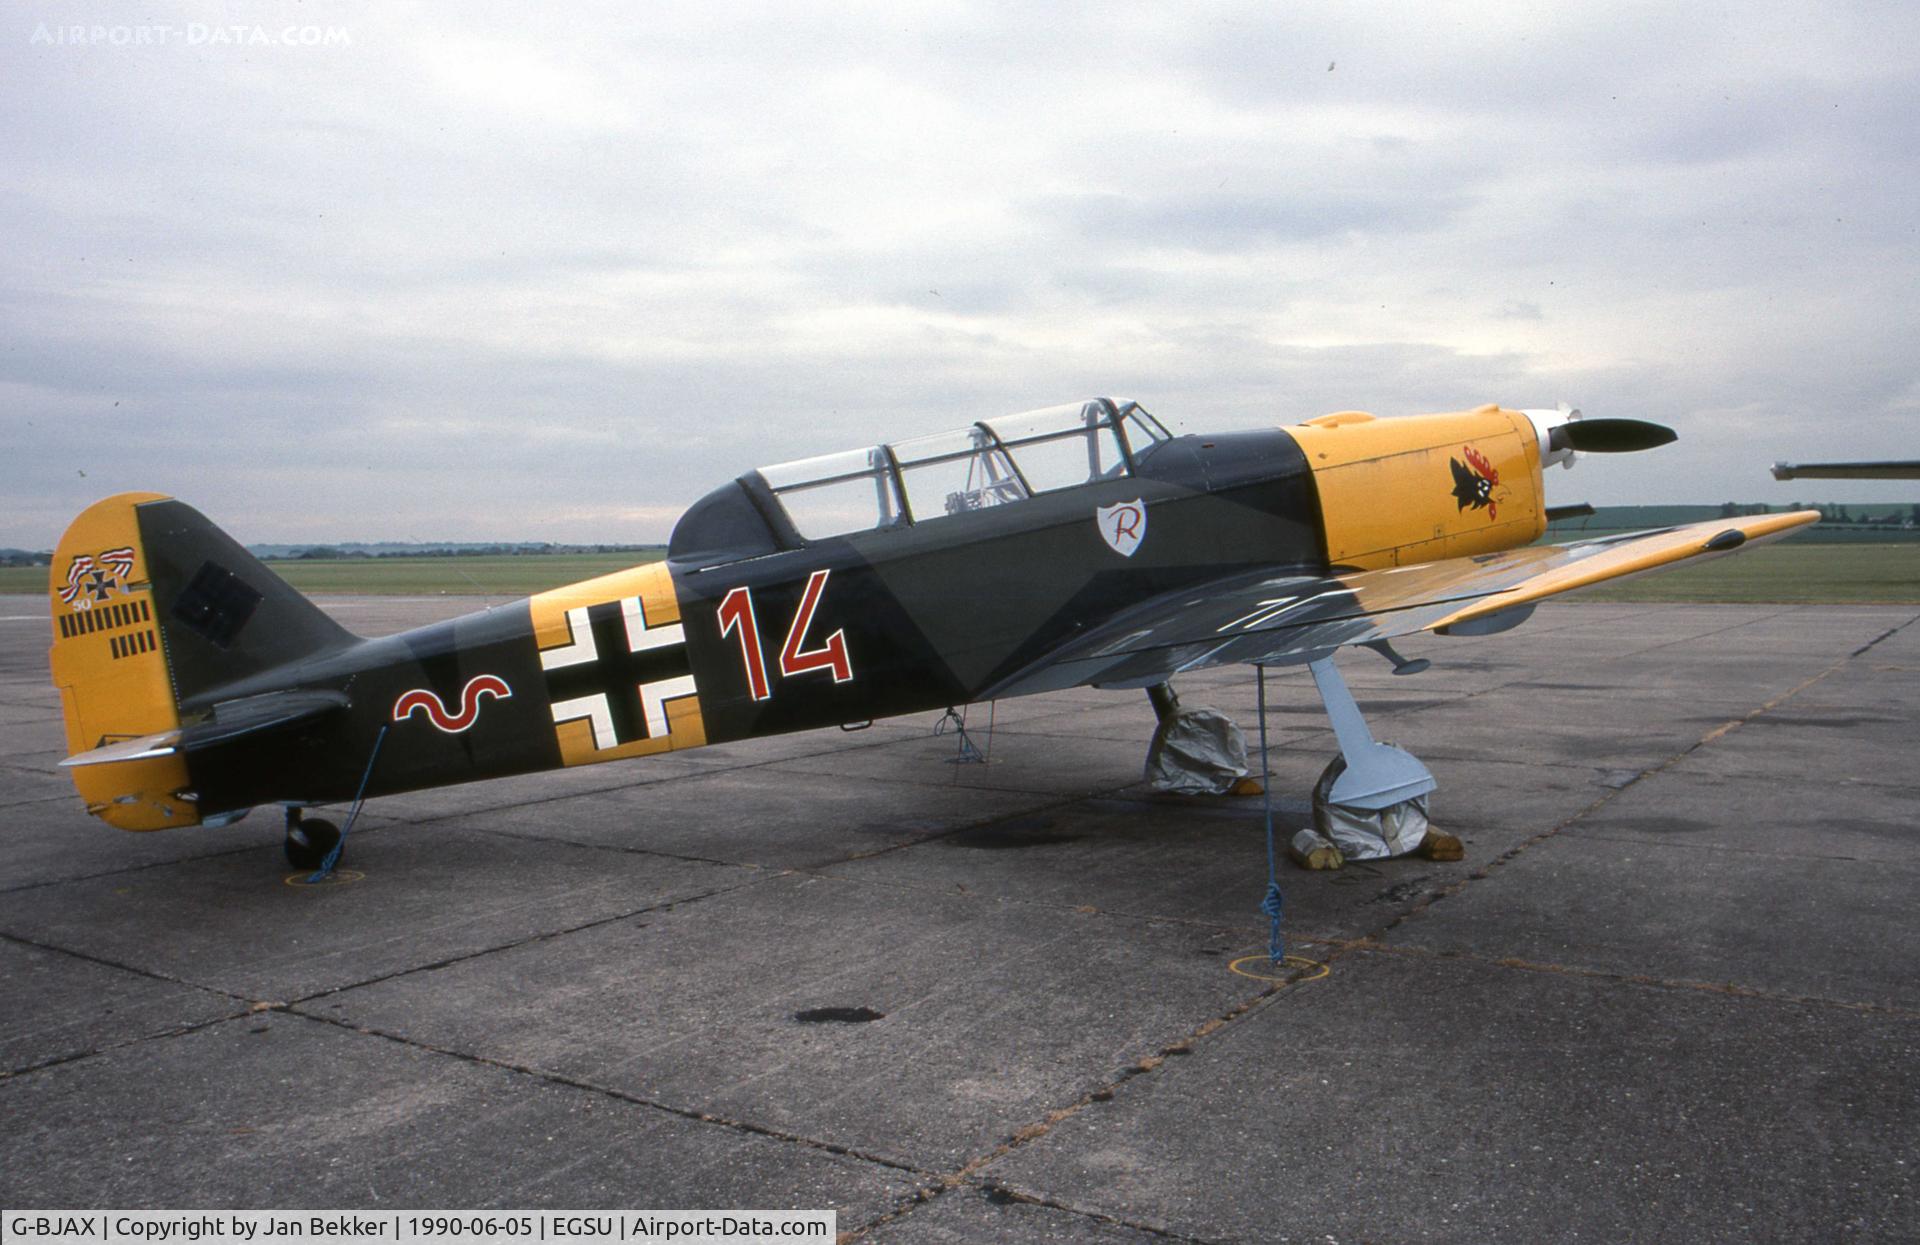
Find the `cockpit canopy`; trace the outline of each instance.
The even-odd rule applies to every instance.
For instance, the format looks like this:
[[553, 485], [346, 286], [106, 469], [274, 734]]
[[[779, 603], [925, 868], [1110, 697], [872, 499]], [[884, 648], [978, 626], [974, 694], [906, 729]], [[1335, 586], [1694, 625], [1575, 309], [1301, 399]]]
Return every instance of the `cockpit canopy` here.
[[978, 422], [968, 428], [762, 468], [757, 473], [802, 538], [810, 540], [927, 521], [1022, 500], [1033, 495], [1125, 476], [1171, 434], [1139, 404], [1101, 398]]
[[1020, 501], [1039, 494], [1127, 476], [1172, 437], [1162, 424], [1136, 403], [1099, 399], [981, 421], [965, 429], [762, 468], [720, 487], [688, 508], [671, 535], [668, 558], [695, 566], [715, 566], [775, 553], [832, 537], [912, 525]]

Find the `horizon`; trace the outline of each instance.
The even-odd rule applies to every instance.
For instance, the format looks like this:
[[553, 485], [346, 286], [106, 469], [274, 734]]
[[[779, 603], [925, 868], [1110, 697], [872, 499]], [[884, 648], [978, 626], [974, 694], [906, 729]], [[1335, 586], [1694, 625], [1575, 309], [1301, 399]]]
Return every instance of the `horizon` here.
[[[10, 450], [0, 493], [0, 545], [40, 547], [98, 497], [138, 488], [178, 496], [250, 540], [338, 539], [376, 513], [400, 536], [656, 541], [699, 495], [748, 469], [1102, 394], [1136, 398], [1176, 430], [1225, 432], [1358, 408], [1379, 414], [1556, 404], [1673, 425], [1679, 445], [1552, 479], [1553, 500], [1642, 505], [1659, 496], [1764, 492], [1774, 460], [1913, 458], [1919, 422], [1920, 250], [1918, 11], [1895, 4], [1746, 6], [1737, 20], [1671, 0], [1623, 11], [1391, 4], [1349, 11], [1176, 4], [1034, 14], [926, 5], [630, 9], [593, 0], [552, 15], [490, 0], [439, 15], [351, 0], [314, 12], [275, 0], [249, 10], [273, 38], [236, 45], [136, 37], [144, 18], [41, 37], [35, 11], [0, 18], [0, 96], [18, 122], [0, 158], [10, 247], [0, 257], [0, 426]], [[1847, 505], [1899, 499], [1898, 482], [1840, 483], [1827, 495]], [[180, 0], [155, 21], [222, 20], [215, 0]], [[286, 21], [327, 37], [281, 39]]]
[[[305, 551], [327, 548], [349, 553], [363, 549], [386, 548], [402, 551], [463, 548], [523, 549], [536, 554], [543, 548], [570, 550], [596, 548], [611, 552], [666, 548], [666, 540], [545, 540], [510, 538], [494, 540], [450, 539], [340, 539], [245, 541], [243, 532], [234, 536], [250, 552], [264, 560], [292, 560], [287, 553], [263, 554], [262, 550]], [[1911, 500], [1857, 502], [1813, 499], [1789, 502], [1765, 502], [1757, 500], [1740, 500], [1596, 504], [1596, 511], [1687, 509], [1715, 509], [1728, 505], [1746, 509], [1765, 506], [1772, 512], [1800, 509], [1825, 510], [1836, 507], [1865, 514], [1875, 512], [1920, 511], [1920, 495]], [[53, 543], [41, 548], [0, 545], [0, 554], [52, 555]], [[1562, 530], [1580, 519], [1555, 520], [1549, 530]]]

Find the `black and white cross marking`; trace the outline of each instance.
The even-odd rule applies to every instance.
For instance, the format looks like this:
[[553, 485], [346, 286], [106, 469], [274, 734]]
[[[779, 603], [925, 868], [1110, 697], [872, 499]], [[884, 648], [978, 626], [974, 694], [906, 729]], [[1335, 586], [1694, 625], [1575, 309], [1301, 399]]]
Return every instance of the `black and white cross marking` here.
[[117, 585], [117, 580], [110, 570], [94, 569], [86, 574], [81, 581], [81, 587], [93, 603], [104, 602], [113, 592]]
[[677, 623], [649, 627], [640, 598], [630, 598], [566, 610], [569, 643], [540, 651], [554, 723], [584, 718], [591, 723], [595, 750], [600, 751], [669, 734], [666, 701], [697, 694], [682, 625]]

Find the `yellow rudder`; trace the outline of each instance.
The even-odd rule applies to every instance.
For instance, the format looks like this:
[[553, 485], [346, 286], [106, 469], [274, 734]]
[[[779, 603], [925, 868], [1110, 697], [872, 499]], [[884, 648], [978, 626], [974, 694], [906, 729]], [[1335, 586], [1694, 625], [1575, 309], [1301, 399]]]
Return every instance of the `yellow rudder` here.
[[[70, 756], [118, 742], [174, 731], [180, 722], [136, 511], [141, 504], [169, 500], [158, 493], [123, 493], [93, 504], [71, 523], [55, 551], [49, 584], [53, 630], [50, 666], [61, 697]], [[87, 810], [123, 830], [148, 830], [198, 824], [200, 818], [192, 800], [182, 797], [189, 783], [183, 755], [171, 754], [69, 767]]]

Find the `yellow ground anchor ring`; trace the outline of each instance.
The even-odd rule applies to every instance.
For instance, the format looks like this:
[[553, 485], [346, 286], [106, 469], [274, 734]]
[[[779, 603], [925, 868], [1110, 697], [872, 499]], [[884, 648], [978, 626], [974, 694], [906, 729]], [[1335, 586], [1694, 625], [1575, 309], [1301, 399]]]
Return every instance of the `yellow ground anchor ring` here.
[[310, 870], [287, 874], [283, 879], [283, 884], [291, 887], [317, 889], [329, 886], [351, 884], [364, 880], [366, 875], [358, 871], [337, 869], [326, 877], [317, 882], [308, 882], [314, 871]]
[[[1319, 980], [1331, 975], [1331, 967], [1327, 964], [1296, 955], [1286, 955], [1281, 966], [1294, 971], [1283, 975], [1276, 973], [1270, 957], [1264, 953], [1237, 958], [1229, 963], [1228, 969], [1237, 975], [1263, 981], [1297, 984]], [[1253, 965], [1268, 971], [1254, 971]]]

